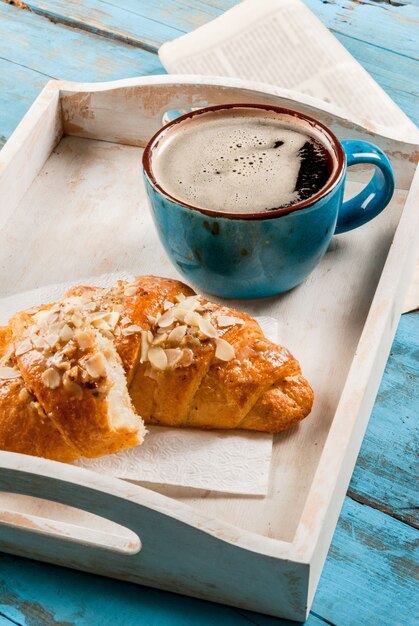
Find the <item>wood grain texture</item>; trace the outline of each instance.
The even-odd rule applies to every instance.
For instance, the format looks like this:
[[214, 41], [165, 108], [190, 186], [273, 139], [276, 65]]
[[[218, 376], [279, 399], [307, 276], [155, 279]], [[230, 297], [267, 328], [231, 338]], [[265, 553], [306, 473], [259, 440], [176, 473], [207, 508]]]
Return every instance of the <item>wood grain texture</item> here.
[[112, 80], [118, 78], [160, 73], [164, 71], [157, 57], [142, 50], [78, 30], [55, 24], [37, 15], [0, 2], [0, 135], [7, 139], [50, 78], [63, 78], [78, 81]]
[[[372, 224], [347, 236], [340, 237], [306, 285], [280, 299], [248, 304], [250, 312], [279, 316], [288, 341], [303, 355], [304, 367], [319, 390], [318, 416], [283, 443], [278, 439], [274, 457], [272, 498], [239, 508], [235, 499], [230, 509], [241, 516], [232, 532], [225, 522], [230, 499], [222, 498], [217, 522], [199, 512], [199, 499], [193, 508], [117, 481], [112, 486], [105, 476], [80, 474], [78, 469], [35, 459], [13, 458], [4, 453], [0, 481], [4, 491], [15, 490], [99, 512], [130, 527], [145, 541], [139, 556], [112, 555], [91, 546], [78, 547], [52, 537], [38, 545], [31, 534], [17, 529], [7, 519], [1, 532], [4, 549], [17, 553], [168, 589], [289, 617], [302, 618], [308, 583], [313, 594], [376, 393], [398, 318], [399, 292], [407, 278], [407, 252], [417, 214], [413, 187], [394, 238], [394, 232], [406, 193], [397, 191], [391, 206]], [[104, 252], [113, 269], [118, 262], [130, 269], [130, 256], [120, 260], [120, 250], [132, 250], [132, 262], [138, 262], [138, 249], [142, 248], [142, 271], [148, 272], [147, 263], [162, 270], [166, 257], [160, 260], [157, 243], [152, 241], [146, 221], [134, 219], [147, 216], [137, 168], [140, 151], [137, 147], [74, 137], [64, 137], [5, 226], [6, 241], [19, 234], [27, 244], [32, 238], [36, 246], [26, 262], [22, 254], [12, 261], [7, 250], [4, 265], [18, 273], [7, 277], [11, 291], [15, 284], [29, 279], [33, 284], [45, 279], [44, 266], [57, 269], [62, 280], [63, 272], [70, 271], [72, 276], [95, 272]], [[128, 97], [136, 87], [137, 113], [144, 108], [144, 117], [155, 122], [160, 109], [192, 105], [194, 95], [206, 103], [209, 93], [204, 80], [187, 92], [168, 90], [171, 79], [119, 81], [118, 91]], [[59, 86], [67, 99], [73, 94], [84, 117], [90, 120], [91, 101], [73, 85], [51, 84], [45, 94]], [[101, 111], [112, 111], [116, 84], [95, 86], [94, 93], [101, 93]], [[261, 521], [272, 520], [271, 533], [255, 527], [249, 513], [261, 509]], [[286, 544], [294, 532], [278, 515], [293, 511], [297, 525], [292, 547]], [[51, 226], [41, 248], [32, 229], [34, 223]], [[13, 152], [23, 125], [30, 126], [36, 106], [3, 152]], [[330, 290], [333, 284], [333, 306], [324, 307], [317, 296]], [[388, 258], [364, 330], [363, 325], [388, 250]], [[108, 486], [121, 496], [118, 505], [99, 490]], [[245, 563], [259, 576], [236, 576]], [[354, 275], [354, 257], [370, 259]], [[95, 491], [95, 501], [84, 492], [90, 480]], [[193, 534], [194, 546], [190, 559], [184, 556]], [[315, 324], [304, 314], [309, 301]], [[182, 515], [189, 529], [174, 523]], [[258, 534], [245, 533], [244, 521]], [[342, 394], [335, 416], [336, 398], [330, 394]], [[339, 388], [351, 363], [347, 383]], [[15, 249], [30, 251], [15, 240]], [[153, 130], [144, 126], [142, 140]], [[60, 220], [55, 219], [60, 194]], [[128, 501], [136, 506], [128, 517]], [[219, 569], [218, 555], [224, 558], [223, 568]], [[232, 90], [228, 82], [216, 86]], [[281, 480], [295, 482], [281, 488]], [[74, 247], [65, 254], [64, 246], [70, 244]], [[297, 503], [289, 494], [300, 494]], [[16, 278], [22, 266], [27, 270]], [[301, 473], [295, 479], [290, 470]], [[220, 541], [229, 536], [229, 545]], [[307, 562], [311, 563], [309, 582]], [[57, 476], [57, 483], [46, 477]], [[341, 124], [336, 117], [331, 123]]]
[[[122, 3], [99, 0], [29, 0], [26, 4], [31, 10], [49, 19], [84, 29], [156, 51], [163, 42], [195, 29], [237, 4], [237, 0], [225, 0], [221, 2], [197, 2], [193, 0], [173, 0], [169, 2], [128, 0]], [[419, 8], [413, 3], [404, 3], [400, 6], [392, 6], [390, 12], [386, 3], [378, 4], [372, 0], [365, 0], [361, 3], [351, 0], [339, 0], [332, 2], [317, 0], [304, 0], [307, 5], [331, 31], [353, 37], [362, 42], [405, 56], [417, 58], [418, 54], [414, 32], [415, 21], [419, 16]], [[396, 37], [390, 46], [385, 34], [390, 28]], [[348, 24], [352, 26], [348, 34]], [[403, 40], [397, 39], [399, 34]]]
[[[279, 300], [246, 303], [251, 314], [279, 316], [287, 330], [282, 339], [303, 361], [302, 365], [316, 391], [318, 399], [312, 419], [298, 429], [279, 437], [275, 449], [275, 468], [270, 497], [249, 506], [247, 498], [228, 498], [215, 494], [205, 498], [180, 490], [169, 490], [169, 495], [182, 499], [209, 514], [219, 516], [240, 527], [290, 541], [294, 534], [343, 386], [398, 219], [405, 196], [398, 191], [392, 204], [375, 222], [353, 233], [339, 237], [305, 287]], [[4, 229], [5, 244], [0, 254], [4, 264], [12, 268], [3, 282], [2, 291], [12, 293], [18, 283], [21, 290], [45, 284], [119, 269], [136, 273], [139, 266], [138, 250], [141, 249], [141, 273], [150, 273], [156, 266], [163, 275], [176, 276], [154, 232], [139, 172], [140, 150], [134, 147], [66, 136], [53, 153], [23, 201], [16, 209]], [[133, 133], [144, 126], [144, 138], [153, 133], [152, 117], [145, 126], [139, 120], [141, 96], [126, 99], [134, 108], [134, 114], [120, 112], [125, 124], [134, 119]], [[33, 223], [48, 225], [48, 237], [43, 239], [42, 254], [37, 265], [33, 263], [42, 232], [36, 233]], [[334, 307], [329, 309], [316, 299], [316, 293], [323, 293], [333, 284]], [[354, 255], [370, 259], [370, 249], [374, 250], [373, 262], [368, 263], [355, 276], [352, 271]], [[107, 91], [101, 94], [100, 111], [115, 111]], [[301, 314], [311, 302], [312, 313], [319, 323], [314, 325]], [[61, 220], [56, 219], [56, 196], [60, 195]], [[296, 449], [304, 451], [304, 462], [295, 463]], [[334, 380], [333, 391], [328, 381], [331, 376]], [[51, 268], [46, 276], [44, 266]], [[326, 342], [324, 328], [328, 328]]]
[[[81, 573], [16, 557], [1, 555], [0, 560], [0, 613], [21, 626], [124, 626], [166, 626], [170, 625], [195, 626], [212, 626], [217, 623], [227, 626], [245, 626], [253, 623], [262, 626], [294, 626], [295, 622], [271, 618], [257, 614], [139, 586]], [[311, 615], [306, 626], [321, 626], [322, 621]], [[24, 580], [18, 577], [19, 568], [25, 572]]]
[[380, 389], [349, 489], [349, 496], [359, 501], [367, 503], [407, 523], [417, 527], [419, 523], [419, 497], [415, 477], [418, 473], [417, 453], [419, 441], [419, 426], [418, 422], [419, 408], [419, 312], [402, 316], [383, 378]]
[[[355, 541], [359, 543], [359, 549], [349, 558], [347, 552], [335, 549], [336, 538], [341, 531], [339, 526], [313, 608], [322, 618], [311, 615], [308, 624], [317, 626], [326, 623], [332, 623], [341, 626], [364, 623], [375, 625], [374, 610], [381, 606], [383, 598], [387, 598], [388, 593], [395, 607], [401, 608], [398, 615], [390, 611], [389, 616], [396, 621], [387, 621], [384, 615], [379, 623], [393, 625], [397, 624], [410, 625], [413, 614], [408, 612], [409, 606], [399, 603], [393, 583], [393, 578], [402, 590], [410, 588], [409, 572], [404, 569], [404, 580], [399, 577], [395, 579], [391, 567], [389, 576], [384, 576], [379, 572], [375, 578], [364, 578], [368, 572], [359, 569], [359, 564], [364, 562], [366, 554], [370, 554], [372, 559], [372, 570], [375, 574], [374, 561], [376, 557], [380, 557], [391, 551], [393, 546], [398, 546], [401, 560], [406, 557], [406, 547], [397, 543], [400, 533], [400, 526], [389, 525], [386, 530], [384, 546], [376, 547], [369, 553], [364, 547], [363, 538], [369, 525], [361, 514], [357, 514], [358, 525], [347, 526], [352, 532], [341, 532], [343, 548], [353, 540], [352, 530], [356, 528]], [[351, 488], [354, 497], [370, 501], [374, 506], [385, 507], [387, 496], [391, 502], [390, 513], [403, 519], [405, 513], [401, 512], [407, 502], [410, 507], [410, 499], [404, 502], [397, 499], [407, 485], [407, 494], [411, 493], [411, 483], [414, 475], [406, 469], [412, 456], [412, 451], [410, 446], [411, 430], [406, 434], [406, 424], [409, 420], [397, 419], [397, 429], [386, 428], [392, 417], [391, 410], [397, 411], [397, 398], [403, 386], [403, 401], [412, 402], [411, 385], [406, 383], [412, 373], [407, 365], [408, 377], [400, 381], [395, 371], [396, 385], [390, 384], [393, 396], [385, 411], [381, 407], [379, 397], [370, 425], [370, 431], [377, 422], [376, 430], [371, 438], [368, 432], [359, 460], [360, 469], [356, 471]], [[380, 45], [403, 54], [403, 48], [410, 45], [412, 29], [411, 22], [411, 11], [417, 11], [416, 5], [404, 3], [402, 7], [394, 7], [388, 2], [378, 4], [369, 0], [357, 1], [320, 2], [319, 0], [308, 0], [308, 5], [316, 12], [337, 32], [342, 32], [347, 41], [359, 38], [368, 41], [368, 32], [371, 33], [372, 43], [379, 41]], [[37, 94], [44, 79], [42, 72], [19, 66], [21, 81], [15, 81], [16, 63], [9, 61], [3, 61], [0, 73], [0, 98], [1, 110], [0, 134], [7, 138], [23, 113]], [[180, 31], [184, 20], [184, 30], [190, 30], [236, 2], [220, 0], [212, 3], [214, 8], [203, 2], [163, 2], [141, 2], [134, 0], [128, 0], [122, 9], [129, 8], [132, 16], [131, 27], [135, 29], [142, 18], [137, 19], [138, 7], [145, 6], [146, 13], [151, 8], [155, 15], [156, 3], [169, 16], [166, 21]], [[154, 621], [149, 624], [183, 624], [189, 615], [188, 600], [167, 594], [160, 594], [151, 614]], [[82, 611], [81, 595], [68, 597], [67, 592], [75, 585], [72, 578], [67, 585], [67, 578], [61, 576], [62, 569], [51, 567], [52, 575], [44, 587], [51, 590], [51, 595], [55, 595], [58, 603], [59, 594], [64, 589], [65, 604], [72, 610], [72, 623], [79, 623], [77, 613]], [[383, 54], [379, 51], [369, 56], [373, 70], [384, 74], [383, 80], [391, 86], [393, 80], [397, 81], [397, 66], [392, 55]], [[19, 582], [23, 577], [33, 583], [29, 573], [30, 569], [29, 562], [4, 556], [0, 566], [0, 572], [6, 559], [12, 559], [14, 571], [11, 576], [11, 586], [15, 580], [14, 589], [19, 588]], [[132, 596], [124, 595], [126, 602], [117, 603], [115, 588], [120, 585], [125, 588], [132, 586], [106, 581], [109, 585], [107, 594], [103, 594], [103, 598], [113, 597], [117, 606], [122, 610], [131, 602], [136, 606], [134, 595], [139, 593], [138, 588], [133, 589]], [[24, 609], [28, 617], [21, 612], [14, 622], [9, 604], [7, 617], [1, 617], [8, 623], [27, 623], [31, 625], [41, 623], [31, 616], [41, 614], [31, 613], [32, 608], [25, 604]], [[392, 477], [388, 473], [388, 481], [385, 493], [380, 486], [381, 480], [388, 456], [394, 473]], [[111, 8], [115, 13], [112, 18], [112, 24], [118, 26], [115, 16], [120, 9], [116, 2], [92, 2], [92, 7], [96, 6], [102, 10], [104, 5]], [[69, 573], [75, 578], [79, 576], [86, 586], [91, 584], [96, 593], [103, 590], [103, 579], [88, 577], [100, 583], [87, 583], [87, 578], [73, 572]], [[402, 106], [408, 114], [414, 107], [414, 98], [407, 88], [403, 97]], [[401, 344], [401, 349], [397, 357], [397, 362], [404, 369], [403, 355], [405, 350], [409, 351], [409, 332]], [[254, 618], [254, 614], [249, 614], [249, 621], [260, 624], [282, 624], [281, 621], [259, 616], [256, 622]], [[95, 614], [89, 624], [103, 623], [110, 610], [107, 602], [102, 613], [97, 613], [101, 621], [95, 621]], [[84, 65], [79, 59], [72, 66], [80, 79], [84, 80]], [[366, 588], [368, 593], [368, 607], [369, 613], [365, 613], [364, 604], [359, 601], [360, 594], [363, 598]], [[171, 608], [171, 598], [181, 604], [186, 603], [186, 607], [180, 611]], [[43, 28], [44, 20], [35, 16], [30, 16], [37, 28]], [[395, 440], [400, 440], [402, 445], [393, 459], [392, 450]], [[123, 76], [123, 66], [113, 67], [115, 74], [109, 73], [113, 77]], [[357, 56], [361, 48], [365, 49], [362, 40], [359, 47], [355, 42], [351, 51]], [[376, 523], [371, 526], [376, 537], [382, 533], [380, 525]], [[397, 469], [400, 458], [402, 462], [402, 485], [398, 481], [399, 474]], [[198, 623], [202, 623], [202, 615], [206, 615], [208, 604], [200, 610]], [[118, 62], [119, 44], [113, 48], [114, 61]], [[102, 39], [91, 37], [92, 45], [100, 47]], [[364, 471], [368, 471], [368, 480], [357, 480], [357, 471], [362, 479]], [[381, 419], [384, 412], [387, 426], [381, 430]], [[36, 601], [31, 592], [27, 591], [28, 602]], [[83, 18], [88, 25], [90, 21], [89, 10]], [[331, 573], [327, 584], [323, 582], [327, 571]], [[58, 31], [60, 37], [65, 27], [54, 26]], [[64, 60], [57, 55], [57, 66], [61, 66]], [[361, 466], [363, 457], [367, 457], [366, 466], [367, 470]], [[404, 62], [401, 62], [399, 71], [404, 75]], [[349, 592], [352, 604], [344, 600]], [[57, 572], [63, 584], [57, 585]], [[139, 620], [140, 612], [134, 613], [134, 619]], [[368, 19], [366, 19], [366, 6], [370, 7]], [[398, 90], [400, 94], [404, 92], [402, 83]], [[219, 613], [211, 623], [218, 623]], [[368, 507], [363, 506], [354, 511], [362, 511]], [[360, 583], [364, 580], [369, 580], [362, 588]], [[392, 402], [394, 408], [385, 413]], [[0, 602], [4, 598], [3, 589], [0, 594]], [[387, 389], [385, 376], [382, 388]], [[45, 607], [49, 606], [47, 600], [42, 600]], [[65, 60], [69, 65], [73, 62], [71, 58]], [[20, 45], [18, 36], [14, 46]], [[27, 60], [30, 65], [30, 53], [28, 52]], [[404, 316], [401, 324], [410, 317]], [[20, 605], [25, 602], [23, 593]], [[412, 66], [409, 59], [409, 75]], [[417, 111], [412, 119], [418, 119]], [[0, 605], [0, 617], [4, 611]], [[321, 593], [323, 589], [327, 590], [324, 596]], [[114, 616], [120, 617], [121, 613], [117, 612]], [[0, 22], [0, 32], [4, 24]], [[68, 48], [64, 47], [64, 57]], [[413, 324], [417, 330], [417, 320]], [[47, 613], [48, 621], [52, 613]], [[402, 594], [401, 601], [407, 597]], [[183, 13], [180, 4], [185, 7]], [[328, 608], [323, 613], [323, 606]], [[410, 12], [407, 16], [406, 6]], [[365, 563], [368, 570], [369, 561]], [[345, 46], [345, 38], [341, 40]], [[41, 40], [37, 45], [43, 45]], [[358, 590], [354, 595], [353, 589]], [[47, 566], [40, 566], [48, 570]], [[385, 89], [386, 84], [381, 83]], [[38, 598], [43, 598], [41, 593]]]
[[[219, 623], [228, 626], [244, 626], [251, 623], [261, 626], [292, 626], [296, 623], [179, 596], [168, 593], [81, 573], [12, 556], [2, 555], [0, 559], [0, 613], [23, 626], [47, 625], [56, 626], [113, 626], [117, 624], [132, 626], [143, 624], [147, 626], [212, 626]], [[312, 608], [306, 626], [320, 626], [325, 623], [337, 626], [357, 626], [364, 624], [371, 626], [415, 626], [417, 614], [415, 606], [415, 585], [410, 575], [415, 566], [418, 547], [415, 531], [408, 526], [382, 513], [347, 498], [340, 519]]]
[[[337, 38], [369, 72], [405, 112], [415, 121], [419, 121], [419, 116], [414, 99], [418, 95], [419, 71], [417, 44], [415, 30], [419, 16], [419, 7], [407, 3], [400, 6], [393, 6], [390, 12], [386, 3], [360, 2], [353, 0], [340, 0], [336, 3], [319, 0], [306, 0], [306, 3]], [[136, 46], [155, 53], [163, 42], [177, 37], [207, 22], [236, 4], [237, 0], [227, 0], [223, 2], [194, 2], [190, 0], [174, 0], [170, 2], [128, 0], [122, 4], [98, 0], [31, 0], [27, 4], [33, 11], [52, 20]], [[390, 30], [394, 39], [389, 45], [387, 35]]]
[[374, 626], [416, 626], [418, 615], [415, 576], [418, 572], [419, 543], [416, 531], [407, 525], [367, 506], [362, 505], [347, 498], [344, 505], [312, 609], [321, 615], [326, 622], [341, 626], [358, 626], [362, 624]]

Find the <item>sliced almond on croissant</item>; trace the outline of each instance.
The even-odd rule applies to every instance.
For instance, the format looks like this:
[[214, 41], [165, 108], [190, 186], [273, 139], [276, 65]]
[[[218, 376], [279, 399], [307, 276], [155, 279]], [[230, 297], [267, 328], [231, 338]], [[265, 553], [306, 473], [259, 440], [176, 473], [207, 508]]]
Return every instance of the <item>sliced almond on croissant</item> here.
[[[76, 303], [68, 305], [70, 318], [69, 323], [77, 328], [75, 336], [83, 339], [89, 337], [89, 341], [74, 343], [71, 338], [67, 345], [51, 346], [51, 351], [35, 350], [16, 356], [17, 375], [22, 375], [24, 384], [32, 390], [34, 398], [39, 404], [45, 414], [44, 429], [59, 434], [73, 457], [94, 457], [113, 453], [142, 443], [146, 431], [141, 419], [134, 411], [128, 391], [123, 367], [113, 342], [92, 325], [84, 311]], [[12, 333], [16, 344], [20, 342], [34, 323], [30, 315], [23, 311], [11, 318]], [[48, 363], [57, 357], [70, 366], [62, 374]], [[38, 330], [41, 339], [49, 333], [47, 316], [38, 316], [46, 326]], [[60, 460], [60, 454], [57, 443], [57, 452], [49, 449], [48, 456]], [[63, 314], [62, 324], [67, 323], [64, 300], [60, 310]], [[65, 449], [62, 453], [63, 460], [67, 460], [69, 454]], [[2, 405], [0, 401], [0, 423]], [[65, 349], [71, 345], [71, 352]]]

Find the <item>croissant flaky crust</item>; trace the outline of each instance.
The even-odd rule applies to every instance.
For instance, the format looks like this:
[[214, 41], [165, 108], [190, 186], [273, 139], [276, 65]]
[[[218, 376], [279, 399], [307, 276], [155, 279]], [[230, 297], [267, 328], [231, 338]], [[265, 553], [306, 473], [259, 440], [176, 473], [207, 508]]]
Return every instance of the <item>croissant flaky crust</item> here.
[[144, 435], [143, 422], [169, 426], [226, 429], [237, 428], [277, 433], [292, 426], [308, 415], [313, 404], [313, 392], [301, 373], [299, 364], [285, 348], [276, 345], [265, 338], [257, 322], [247, 315], [219, 304], [210, 303], [179, 281], [143, 275], [131, 283], [120, 281], [110, 289], [84, 286], [74, 287], [60, 302], [18, 313], [0, 331], [0, 448], [65, 461], [108, 454], [141, 443]]

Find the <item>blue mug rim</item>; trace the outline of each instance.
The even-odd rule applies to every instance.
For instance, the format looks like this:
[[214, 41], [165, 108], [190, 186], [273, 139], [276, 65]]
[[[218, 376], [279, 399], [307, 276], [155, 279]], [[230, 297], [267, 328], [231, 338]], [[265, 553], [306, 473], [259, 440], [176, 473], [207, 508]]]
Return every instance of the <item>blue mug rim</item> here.
[[[332, 131], [322, 123], [306, 114], [287, 108], [269, 104], [230, 103], [205, 107], [189, 112], [170, 121], [156, 132], [145, 147], [142, 158], [143, 170], [150, 184], [162, 195], [167, 199], [187, 209], [199, 212], [209, 217], [242, 220], [266, 220], [285, 216], [295, 212], [312, 207], [329, 194], [341, 180], [344, 172], [346, 161], [346, 156], [342, 145]], [[236, 108], [262, 109], [299, 118], [320, 130], [329, 140], [337, 159], [337, 167], [327, 184], [317, 193], [305, 200], [288, 207], [254, 213], [232, 213], [217, 211], [195, 206], [185, 202], [169, 194], [158, 182], [154, 176], [152, 168], [152, 154], [159, 142], [171, 128], [190, 118], [213, 111]]]

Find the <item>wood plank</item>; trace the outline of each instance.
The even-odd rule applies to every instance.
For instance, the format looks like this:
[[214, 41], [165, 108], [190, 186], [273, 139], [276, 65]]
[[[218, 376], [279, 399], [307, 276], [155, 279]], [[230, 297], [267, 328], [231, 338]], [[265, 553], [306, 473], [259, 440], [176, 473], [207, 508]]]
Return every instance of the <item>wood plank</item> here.
[[[220, 0], [216, 2], [207, 2], [191, 0], [150, 0], [143, 2], [136, 0], [126, 0], [123, 4], [104, 0], [29, 0], [26, 4], [31, 10], [54, 20], [98, 33], [137, 45], [156, 49], [165, 41], [190, 31], [213, 19], [236, 4], [238, 0]], [[392, 5], [390, 12], [385, 2], [380, 6], [372, 0], [364, 0], [361, 4], [355, 0], [338, 0], [332, 3], [319, 0], [305, 0], [306, 4], [321, 20], [326, 26], [335, 32], [349, 34], [354, 38], [413, 58], [417, 58], [417, 48], [415, 36], [415, 22], [419, 17], [419, 8], [412, 3], [403, 3], [399, 6]], [[387, 35], [389, 30], [395, 34], [390, 47]]]
[[378, 396], [352, 479], [349, 492], [352, 497], [362, 502], [366, 502], [409, 524], [419, 526], [419, 499], [415, 478], [418, 468], [415, 452], [418, 448], [419, 380], [419, 312], [402, 316], [387, 365]]
[[417, 591], [415, 576], [418, 572], [419, 543], [416, 531], [409, 526], [378, 511], [346, 498], [312, 608], [315, 613], [320, 614], [327, 623], [342, 626], [376, 625], [385, 626], [414, 626], [418, 624]]
[[103, 81], [145, 74], [157, 73], [161, 71], [161, 65], [156, 57], [138, 49], [75, 29], [56, 24], [33, 13], [5, 4], [0, 2], [0, 57], [4, 59], [52, 77], [75, 81]]
[[[218, 623], [228, 626], [240, 626], [251, 623], [261, 626], [292, 626], [296, 622], [290, 622], [134, 585], [7, 555], [0, 555], [0, 613], [20, 624], [46, 623], [50, 624], [88, 626], [93, 624], [135, 626], [140, 623], [150, 626], [211, 625]], [[346, 498], [340, 519], [308, 621], [305, 626], [320, 626], [325, 623], [340, 626], [354, 626], [369, 624], [414, 626], [415, 622], [415, 589], [412, 575], [417, 547], [415, 531], [408, 526], [380, 512]]]
[[[292, 622], [203, 601], [124, 582], [104, 578], [9, 555], [0, 555], [0, 612], [13, 623], [17, 623], [23, 626], [41, 625], [68, 626], [113, 626], [117, 625], [134, 626], [141, 624], [148, 626], [212, 626], [217, 623], [227, 626], [247, 626], [251, 623], [263, 626], [295, 626], [297, 622]], [[322, 626], [322, 620], [311, 615], [305, 626]]]
[[[340, 0], [340, 5], [324, 4], [319, 0], [308, 0], [308, 5], [332, 31], [340, 41], [414, 121], [419, 122], [419, 113], [416, 106], [417, 86], [419, 82], [419, 65], [416, 61], [417, 56], [415, 30], [416, 23], [419, 18], [419, 9], [413, 5], [392, 8], [391, 12], [379, 6], [360, 3], [350, 0]], [[43, 2], [33, 0], [27, 4], [32, 10], [53, 20], [135, 45], [156, 53], [159, 45], [205, 23], [236, 3], [229, 0], [221, 1], [212, 6], [208, 3], [196, 3], [191, 0], [175, 0], [163, 3], [153, 0], [147, 3], [136, 0], [128, 0], [123, 6], [99, 0], [80, 0], [76, 3], [71, 0], [47, 0]], [[391, 31], [392, 48], [388, 49], [388, 36]], [[32, 63], [26, 56], [26, 64], [35, 69]], [[96, 80], [101, 80], [99, 72]]]
[[418, 60], [418, 52], [416, 28], [419, 17], [419, 5], [414, 2], [388, 2], [384, 0], [378, 4], [376, 0], [332, 0], [304, 0], [304, 2], [316, 15], [334, 34], [339, 33], [370, 44], [374, 47]]
[[157, 57], [144, 51], [130, 46], [53, 23], [34, 14], [0, 2], [0, 146], [10, 135], [46, 83], [51, 78], [63, 78], [76, 81], [88, 81], [109, 80], [146, 74], [156, 74], [164, 71]]
[[[38, 95], [49, 79], [49, 77], [43, 74], [0, 58], [0, 149], [6, 141]], [[0, 23], [0, 33], [1, 31], [1, 21]]]

